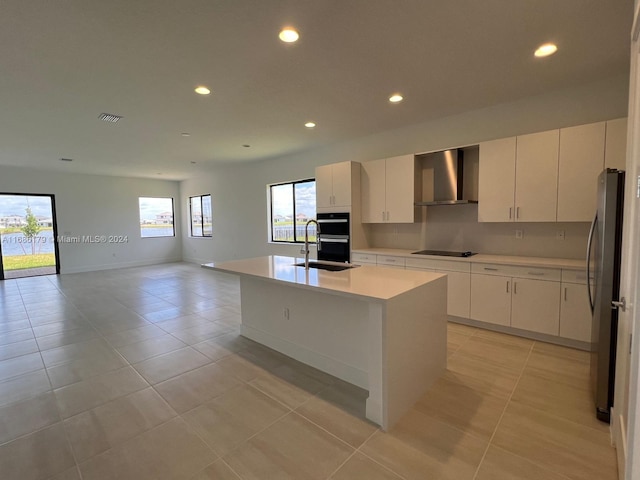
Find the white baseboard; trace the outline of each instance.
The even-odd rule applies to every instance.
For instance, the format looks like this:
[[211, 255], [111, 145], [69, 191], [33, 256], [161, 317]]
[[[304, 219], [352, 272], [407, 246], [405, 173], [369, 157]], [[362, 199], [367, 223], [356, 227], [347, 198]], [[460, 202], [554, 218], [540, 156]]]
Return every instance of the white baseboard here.
[[181, 262], [184, 261], [179, 257], [174, 258], [163, 258], [140, 261], [122, 262], [106, 264], [90, 265], [78, 267], [65, 268], [64, 266], [61, 266], [61, 274], [65, 274], [82, 273], [96, 271], [144, 266]]

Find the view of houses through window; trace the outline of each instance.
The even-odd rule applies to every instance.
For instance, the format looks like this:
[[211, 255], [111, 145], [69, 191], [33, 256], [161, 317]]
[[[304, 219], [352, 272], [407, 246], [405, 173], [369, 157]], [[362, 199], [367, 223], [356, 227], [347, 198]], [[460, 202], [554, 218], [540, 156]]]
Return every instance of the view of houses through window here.
[[[316, 191], [315, 178], [300, 181], [269, 185], [271, 241], [278, 242], [304, 242], [304, 232], [307, 221], [316, 218]], [[309, 240], [315, 241], [316, 235], [315, 224], [309, 224]]]
[[200, 196], [194, 196], [189, 198], [190, 214], [191, 236], [196, 237], [212, 237], [212, 212], [211, 195], [202, 195]]
[[139, 197], [139, 203], [140, 221], [141, 237], [156, 237], [175, 236], [174, 223], [174, 207], [172, 198], [152, 197]]

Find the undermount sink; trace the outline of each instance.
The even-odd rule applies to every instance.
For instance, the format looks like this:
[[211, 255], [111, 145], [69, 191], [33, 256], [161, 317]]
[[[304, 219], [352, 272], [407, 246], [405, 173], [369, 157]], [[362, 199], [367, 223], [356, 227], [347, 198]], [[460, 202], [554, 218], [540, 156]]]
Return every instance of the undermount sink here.
[[[309, 268], [321, 269], [329, 271], [342, 271], [348, 269], [354, 268], [354, 265], [345, 265], [329, 264], [314, 262], [309, 261]], [[303, 267], [306, 265], [303, 263], [298, 263], [293, 266], [299, 266]]]

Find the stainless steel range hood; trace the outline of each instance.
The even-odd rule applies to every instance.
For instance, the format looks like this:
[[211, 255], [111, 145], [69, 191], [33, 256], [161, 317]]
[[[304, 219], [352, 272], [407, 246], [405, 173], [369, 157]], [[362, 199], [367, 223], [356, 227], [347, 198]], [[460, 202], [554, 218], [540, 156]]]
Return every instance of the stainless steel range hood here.
[[420, 156], [423, 172], [423, 201], [415, 202], [415, 206], [454, 205], [477, 203], [479, 201], [464, 197], [464, 153], [462, 149], [452, 149], [444, 151], [425, 154]]

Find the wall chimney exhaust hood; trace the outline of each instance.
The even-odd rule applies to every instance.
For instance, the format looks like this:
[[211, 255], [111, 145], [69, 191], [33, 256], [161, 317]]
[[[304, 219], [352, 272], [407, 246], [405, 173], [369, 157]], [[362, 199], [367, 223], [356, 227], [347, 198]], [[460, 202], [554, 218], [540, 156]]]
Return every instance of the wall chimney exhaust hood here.
[[465, 185], [465, 153], [463, 149], [452, 149], [443, 151], [424, 154], [418, 156], [422, 164], [422, 178], [423, 192], [422, 201], [414, 203], [417, 206], [454, 205], [478, 203], [476, 193], [470, 191], [470, 185]]

